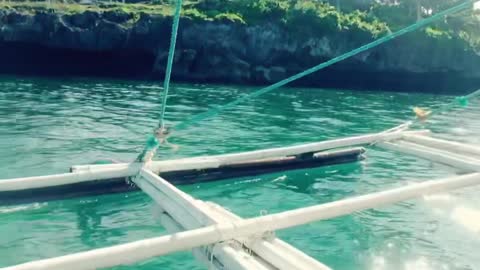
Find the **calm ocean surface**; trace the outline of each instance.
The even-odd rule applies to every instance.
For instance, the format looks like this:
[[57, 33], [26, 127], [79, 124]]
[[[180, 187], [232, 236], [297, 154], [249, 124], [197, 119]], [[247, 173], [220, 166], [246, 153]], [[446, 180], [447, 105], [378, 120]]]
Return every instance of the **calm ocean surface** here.
[[[108, 81], [93, 79], [45, 79], [0, 77], [0, 179], [66, 172], [70, 166], [108, 159], [129, 162], [140, 152], [147, 136], [157, 122], [161, 88], [152, 82], [126, 81]], [[278, 232], [278, 236], [334, 269], [345, 270], [467, 270], [480, 269], [480, 220], [474, 220], [480, 216], [480, 189], [474, 188], [397, 204]], [[165, 149], [160, 152], [159, 159], [226, 153], [296, 144], [382, 131], [412, 118], [412, 106], [434, 107], [451, 101], [452, 97], [423, 94], [287, 88], [267, 94], [190, 128], [187, 133], [172, 137], [171, 141], [181, 146], [177, 154]], [[153, 214], [154, 202], [141, 192], [14, 206], [0, 206], [0, 267], [162, 235], [166, 233]], [[454, 175], [455, 171], [450, 168], [412, 157], [371, 147], [367, 151], [367, 160], [358, 163], [236, 179], [180, 187], [198, 199], [213, 201], [244, 217], [258, 216], [263, 211], [274, 213], [400, 186], [412, 182]], [[174, 85], [166, 117], [173, 124], [256, 89], [248, 87], [193, 85]], [[469, 108], [454, 110], [447, 114], [434, 116], [424, 127], [442, 133], [442, 137], [480, 144], [480, 100], [472, 100]], [[195, 261], [188, 251], [116, 269], [207, 269]]]

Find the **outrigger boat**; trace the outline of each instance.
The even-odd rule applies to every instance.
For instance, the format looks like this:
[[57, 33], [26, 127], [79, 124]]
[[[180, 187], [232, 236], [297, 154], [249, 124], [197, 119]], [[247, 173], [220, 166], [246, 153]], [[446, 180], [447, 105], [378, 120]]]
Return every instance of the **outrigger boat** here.
[[[323, 143], [314, 143], [285, 148], [281, 148], [225, 155], [190, 158], [152, 162], [150, 168], [158, 175], [166, 179], [171, 183], [177, 185], [189, 184], [270, 173], [281, 171], [310, 168], [353, 162], [363, 159], [364, 148], [351, 148], [327, 151], [323, 151]], [[1, 180], [0, 185], [0, 205], [36, 202], [113, 193], [128, 192], [138, 190], [136, 186], [132, 184], [130, 178], [138, 173], [141, 164], [135, 163], [129, 164], [72, 166], [70, 173], [38, 177], [23, 178], [11, 180]]]
[[[69, 173], [45, 176], [0, 180], [0, 204], [14, 204], [129, 191], [138, 188], [150, 196], [156, 204], [161, 224], [172, 234], [119, 245], [11, 266], [4, 270], [71, 270], [97, 269], [129, 264], [174, 252], [191, 249], [195, 257], [211, 269], [254, 270], [325, 270], [330, 268], [277, 238], [274, 231], [350, 214], [355, 212], [432, 194], [446, 192], [461, 188], [480, 185], [480, 147], [433, 138], [427, 130], [407, 131], [412, 123], [407, 123], [380, 133], [286, 147], [231, 154], [160, 161], [136, 162], [124, 164], [73, 166]], [[443, 179], [421, 182], [393, 189], [332, 202], [248, 219], [243, 219], [216, 204], [195, 199], [172, 185], [208, 181], [304, 168], [310, 168], [356, 161], [364, 158], [365, 147], [373, 146], [412, 155], [456, 168], [460, 175]], [[248, 98], [260, 95], [321, 69], [440, 19], [446, 15], [473, 7], [480, 8], [480, 2], [470, 0], [380, 39], [257, 92], [245, 98], [240, 98], [224, 107], [231, 107]], [[172, 42], [176, 34], [182, 0], [178, 0], [173, 29]], [[169, 71], [173, 61], [174, 41], [169, 58], [165, 91], [168, 92]], [[166, 102], [166, 93], [161, 113], [163, 118]]]
[[[156, 204], [159, 218], [163, 226], [173, 234], [95, 250], [27, 263], [5, 268], [9, 270], [58, 269], [96, 269], [128, 264], [177, 251], [192, 249], [195, 257], [212, 269], [257, 269], [262, 270], [285, 269], [331, 269], [279, 239], [272, 233], [277, 230], [349, 214], [354, 212], [431, 194], [444, 192], [480, 184], [480, 147], [433, 138], [428, 130], [408, 131], [404, 128], [379, 133], [294, 146], [233, 154], [151, 162], [143, 167], [140, 163], [78, 166], [72, 167], [70, 173], [47, 176], [13, 179], [0, 181], [0, 200], [2, 204], [40, 200], [47, 200], [133, 190], [129, 180], [153, 199]], [[277, 171], [279, 166], [286, 166], [292, 169], [343, 163], [361, 159], [365, 149], [359, 146], [378, 147], [412, 155], [456, 168], [461, 175], [439, 180], [428, 181], [380, 192], [309, 207], [244, 220], [215, 203], [197, 200], [180, 190], [163, 178], [171, 177], [180, 183], [189, 183], [197, 176], [204, 181], [240, 175], [250, 175]]]

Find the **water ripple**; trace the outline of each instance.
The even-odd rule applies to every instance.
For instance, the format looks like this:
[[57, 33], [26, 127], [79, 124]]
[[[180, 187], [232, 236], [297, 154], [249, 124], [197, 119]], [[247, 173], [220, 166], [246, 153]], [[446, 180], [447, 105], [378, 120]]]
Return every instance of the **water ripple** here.
[[[120, 81], [97, 81], [89, 79], [34, 79], [0, 78], [0, 171], [3, 178], [64, 172], [72, 165], [87, 164], [99, 159], [132, 160], [141, 149], [147, 135], [156, 126], [162, 88], [155, 83]], [[477, 223], [468, 218], [477, 215], [480, 208], [478, 190], [455, 192], [455, 199], [442, 204], [431, 200], [411, 201], [361, 212], [348, 216], [278, 232], [279, 236], [335, 269], [445, 269], [454, 270], [479, 269], [480, 263], [475, 251], [480, 249]], [[225, 112], [219, 116], [195, 125], [186, 133], [171, 140], [180, 145], [180, 152], [161, 151], [161, 158], [215, 154], [282, 146], [381, 131], [410, 119], [412, 106], [439, 106], [452, 97], [415, 94], [340, 91], [292, 88], [270, 93]], [[27, 261], [157, 236], [165, 233], [153, 214], [154, 203], [141, 192], [20, 206], [0, 208], [0, 267]], [[412, 157], [372, 148], [367, 151], [368, 159], [360, 163], [252, 177], [180, 187], [193, 196], [220, 204], [245, 217], [252, 217], [331, 201], [404, 185], [413, 181], [420, 181], [455, 174], [450, 168]], [[245, 87], [194, 85], [173, 85], [166, 120], [175, 123], [249, 93], [256, 89]], [[427, 123], [420, 126], [442, 133], [444, 138], [480, 144], [480, 102], [474, 99], [468, 109], [457, 108], [449, 114], [436, 115]], [[202, 269], [186, 252], [135, 264], [134, 269]]]

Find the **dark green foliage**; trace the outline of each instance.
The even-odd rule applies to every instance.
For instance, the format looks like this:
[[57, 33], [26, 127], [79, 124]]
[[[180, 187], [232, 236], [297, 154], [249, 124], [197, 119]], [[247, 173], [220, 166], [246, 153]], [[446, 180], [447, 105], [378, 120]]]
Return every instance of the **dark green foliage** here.
[[206, 16], [214, 20], [220, 19], [238, 22], [248, 24], [260, 24], [273, 23], [289, 29], [292, 33], [300, 35], [318, 35], [331, 34], [337, 32], [347, 32], [363, 40], [368, 40], [386, 33], [389, 31], [387, 25], [369, 14], [368, 12], [356, 10], [352, 12], [346, 13], [341, 12], [335, 7], [328, 3], [315, 0], [201, 0], [194, 6], [198, 9], [201, 9]]
[[[448, 43], [452, 46], [458, 46], [463, 43], [463, 49], [467, 49], [472, 48], [477, 51], [480, 51], [480, 13], [474, 13], [471, 9], [470, 10], [447, 16], [444, 20], [427, 27], [424, 31], [427, 37], [436, 39], [439, 41]], [[371, 7], [371, 14], [383, 21], [387, 23], [392, 30], [398, 30], [411, 24], [418, 20], [429, 16], [433, 14], [452, 7], [458, 4], [465, 2], [465, 0], [402, 0], [398, 5], [378, 4]]]
[[[383, 35], [391, 31], [396, 31], [432, 14], [461, 3], [466, 0], [326, 0], [184, 0], [183, 16], [196, 20], [204, 20], [253, 25], [254, 24], [275, 24], [290, 30], [292, 35], [313, 36], [331, 35], [337, 33], [346, 33], [353, 39], [364, 42]], [[147, 3], [129, 4], [103, 2], [98, 5], [82, 5], [52, 0], [53, 4], [47, 6], [47, 2], [0, 2], [0, 8], [21, 10], [23, 12], [34, 13], [39, 10], [53, 10], [70, 14], [88, 11], [99, 12], [111, 11], [133, 14], [129, 23], [135, 23], [139, 13], [145, 13], [158, 16], [169, 16], [173, 11], [173, 0], [153, 0]], [[443, 21], [430, 26], [424, 29], [423, 37], [436, 39], [443, 42], [454, 42], [457, 47], [459, 42], [463, 44], [465, 49], [472, 48], [480, 52], [480, 14], [466, 11], [461, 13], [449, 16]]]

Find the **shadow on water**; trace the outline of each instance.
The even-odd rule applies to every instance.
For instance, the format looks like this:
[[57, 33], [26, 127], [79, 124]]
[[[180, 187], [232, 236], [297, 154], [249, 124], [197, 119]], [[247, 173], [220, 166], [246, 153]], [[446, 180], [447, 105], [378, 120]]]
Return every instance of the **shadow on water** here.
[[84, 245], [93, 247], [96, 246], [96, 242], [95, 238], [98, 238], [102, 223], [102, 216], [98, 214], [97, 207], [96, 203], [83, 202], [85, 203], [79, 203], [75, 208], [75, 212], [77, 216], [77, 228], [80, 232], [80, 240]]
[[[86, 247], [93, 248], [123, 243], [134, 240], [138, 240], [146, 237], [164, 233], [164, 229], [160, 225], [156, 219], [152, 218], [152, 201], [148, 196], [140, 192], [131, 192], [133, 193], [104, 195], [86, 198], [81, 200], [77, 199], [73, 199], [61, 202], [62, 207], [70, 209], [75, 221], [76, 230], [80, 241]], [[140, 231], [144, 231], [144, 235], [137, 235]], [[127, 224], [130, 229], [125, 231]], [[142, 221], [146, 218], [148, 222]]]
[[[301, 170], [290, 173], [283, 179], [278, 179], [278, 181], [273, 181], [278, 187], [288, 189], [292, 191], [304, 194], [308, 194], [322, 202], [349, 195], [354, 192], [353, 185], [356, 180], [355, 175], [362, 173], [362, 166], [361, 162], [354, 162], [352, 163], [318, 168], [307, 170]], [[331, 188], [337, 186], [338, 188], [332, 192]]]

